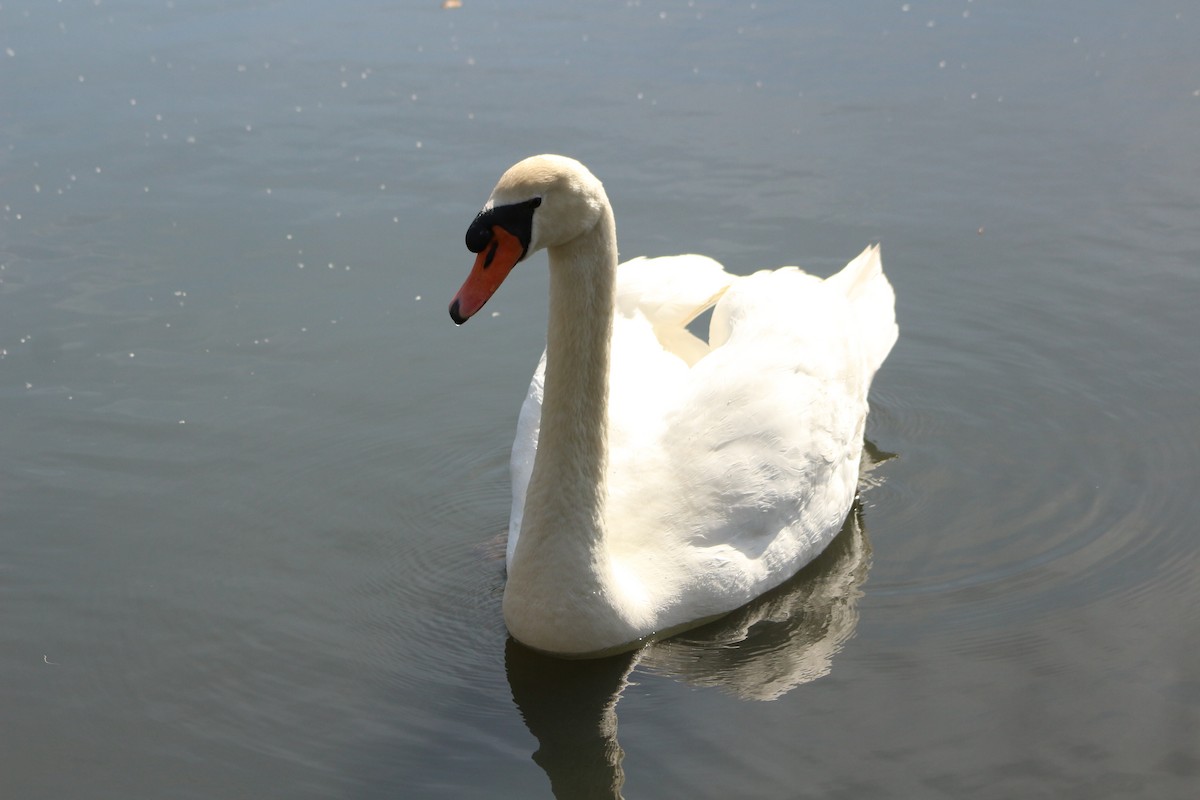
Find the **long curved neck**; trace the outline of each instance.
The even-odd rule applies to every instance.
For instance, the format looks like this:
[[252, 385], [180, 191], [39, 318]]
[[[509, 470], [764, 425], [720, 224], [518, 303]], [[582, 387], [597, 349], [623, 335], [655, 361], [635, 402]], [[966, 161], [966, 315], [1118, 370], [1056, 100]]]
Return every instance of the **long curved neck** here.
[[545, 380], [539, 446], [531, 479], [530, 496], [549, 490], [549, 496], [538, 496], [537, 505], [551, 508], [559, 521], [576, 523], [561, 531], [565, 535], [601, 524], [606, 490], [609, 361], [615, 290], [616, 243], [612, 212], [606, 208], [595, 228], [567, 244], [549, 249], [550, 293]]
[[[514, 570], [530, 577], [545, 567], [561, 575], [566, 571], [576, 576], [580, 590], [602, 589], [604, 522], [606, 496], [608, 375], [615, 292], [616, 236], [611, 209], [606, 206], [595, 228], [564, 245], [549, 249], [550, 293], [545, 380], [538, 447], [527, 496]], [[510, 579], [523, 577], [510, 573]]]

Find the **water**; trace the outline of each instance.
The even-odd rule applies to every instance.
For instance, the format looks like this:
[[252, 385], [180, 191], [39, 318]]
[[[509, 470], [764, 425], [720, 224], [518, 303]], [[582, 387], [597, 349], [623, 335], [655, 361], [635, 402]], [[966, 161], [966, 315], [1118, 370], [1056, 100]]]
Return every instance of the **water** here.
[[[758, 3], [498, 4], [148, 2], [5, 2], [0, 9], [0, 317], [0, 787], [5, 797], [656, 797], [1193, 797], [1200, 782], [1200, 588], [1195, 477], [1200, 469], [1200, 150], [1200, 17], [1187, 3]], [[614, 200], [623, 255], [706, 252], [738, 271], [795, 262], [826, 275], [876, 239], [897, 292], [901, 340], [875, 383], [862, 503], [829, 553], [777, 593], [731, 618], [632, 656], [584, 666], [543, 660], [508, 642], [500, 615], [508, 446], [525, 385], [543, 344], [546, 276], [539, 259], [518, 271], [478, 319], [456, 330], [445, 308], [471, 262], [460, 237], [503, 168], [542, 150], [570, 153], [592, 166]]]

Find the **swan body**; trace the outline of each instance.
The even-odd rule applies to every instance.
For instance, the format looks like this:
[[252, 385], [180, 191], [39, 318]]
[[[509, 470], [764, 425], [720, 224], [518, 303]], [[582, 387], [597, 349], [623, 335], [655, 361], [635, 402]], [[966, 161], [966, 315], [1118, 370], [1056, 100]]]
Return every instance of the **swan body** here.
[[[727, 613], [786, 580], [823, 550], [841, 528], [856, 494], [870, 382], [897, 338], [893, 290], [883, 274], [878, 246], [869, 247], [840, 272], [823, 281], [792, 266], [735, 277], [710, 258], [695, 255], [633, 260], [618, 265], [613, 212], [600, 182], [578, 161], [559, 156], [534, 156], [507, 170], [466, 235], [477, 262], [449, 310], [460, 325], [481, 307], [516, 263], [542, 248], [547, 250], [551, 277], [547, 345], [520, 412], [511, 463], [513, 487], [503, 611], [510, 634], [529, 647], [567, 657], [604, 655]], [[689, 333], [686, 324], [711, 307], [708, 341]]]

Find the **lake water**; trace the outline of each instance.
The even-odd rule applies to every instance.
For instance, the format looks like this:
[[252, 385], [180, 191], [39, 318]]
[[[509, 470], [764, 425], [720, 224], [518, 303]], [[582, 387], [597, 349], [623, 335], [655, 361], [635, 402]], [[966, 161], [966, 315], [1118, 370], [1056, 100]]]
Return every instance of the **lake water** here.
[[[1200, 785], [1200, 12], [1188, 2], [628, 2], [353, 2], [4, 0], [0, 12], [0, 789], [5, 798], [1008, 798], [1194, 798]], [[456, 329], [445, 309], [472, 261], [461, 237], [502, 170], [523, 156], [548, 151], [578, 156], [607, 184], [625, 256], [704, 252], [739, 272], [794, 262], [826, 275], [876, 240], [897, 293], [901, 339], [874, 385], [861, 504], [829, 552], [781, 590], [723, 621], [626, 657], [588, 664], [553, 662], [508, 642], [501, 617], [508, 449], [526, 384], [543, 346], [547, 276], [542, 256], [521, 267], [475, 321]]]

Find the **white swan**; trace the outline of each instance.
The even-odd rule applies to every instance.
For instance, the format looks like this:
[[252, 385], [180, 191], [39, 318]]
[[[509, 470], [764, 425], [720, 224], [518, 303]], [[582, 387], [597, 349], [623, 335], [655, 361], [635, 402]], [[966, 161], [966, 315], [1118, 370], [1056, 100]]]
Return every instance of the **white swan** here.
[[[503, 611], [510, 634], [531, 648], [578, 658], [611, 653], [729, 612], [784, 581], [820, 553], [840, 529], [855, 497], [870, 383], [897, 338], [893, 290], [883, 274], [877, 245], [867, 249], [837, 274], [823, 281], [792, 266], [738, 278], [702, 255], [633, 260], [618, 266], [614, 216], [602, 185], [581, 163], [561, 156], [543, 155], [521, 161], [505, 173], [467, 232], [466, 243], [478, 259], [449, 309], [459, 325], [479, 310], [515, 265], [533, 252], [546, 248], [551, 272], [547, 347], [521, 410], [512, 455], [513, 494]], [[686, 324], [713, 304], [708, 343], [689, 333]]]

